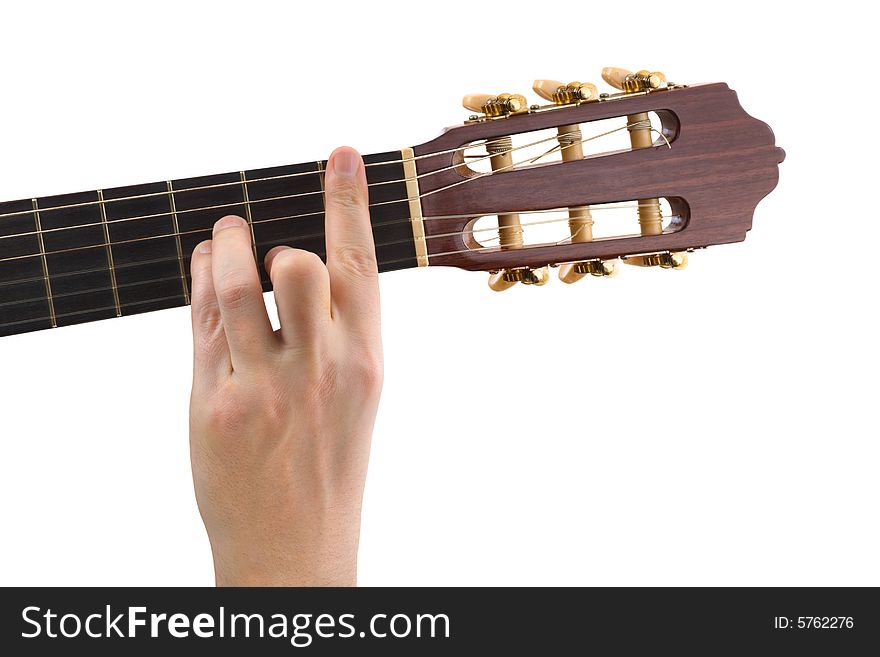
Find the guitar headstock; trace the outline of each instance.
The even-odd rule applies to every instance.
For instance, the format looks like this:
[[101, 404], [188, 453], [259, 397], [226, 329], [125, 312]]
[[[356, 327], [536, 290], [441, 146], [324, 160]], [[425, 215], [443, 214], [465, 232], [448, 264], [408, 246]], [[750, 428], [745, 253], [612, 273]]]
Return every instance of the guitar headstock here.
[[464, 124], [447, 129], [441, 136], [413, 149], [424, 238], [422, 246], [428, 264], [491, 271], [490, 288], [503, 291], [518, 282], [541, 285], [548, 280], [548, 266], [559, 266], [559, 278], [568, 284], [589, 275], [607, 277], [617, 273], [619, 263], [675, 269], [684, 268], [690, 250], [744, 240], [758, 202], [775, 187], [784, 152], [777, 147], [770, 127], [746, 113], [727, 84], [678, 85], [667, 81], [663, 73], [605, 68], [601, 77], [613, 90], [602, 94], [594, 83], [537, 80], [532, 89], [545, 103], [529, 105], [523, 94], [474, 94], [464, 97], [463, 105], [473, 113]]

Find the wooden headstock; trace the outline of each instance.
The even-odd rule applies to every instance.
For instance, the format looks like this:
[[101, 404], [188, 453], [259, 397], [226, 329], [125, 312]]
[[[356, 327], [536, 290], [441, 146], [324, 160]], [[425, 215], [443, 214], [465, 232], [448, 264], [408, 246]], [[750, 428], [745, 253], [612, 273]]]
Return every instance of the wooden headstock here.
[[[487, 112], [449, 129], [436, 139], [414, 148], [429, 264], [495, 272], [509, 283], [542, 281], [526, 279], [540, 267], [568, 263], [560, 272], [568, 283], [588, 274], [611, 274], [617, 257], [631, 264], [680, 268], [689, 250], [744, 240], [758, 202], [775, 187], [784, 151], [776, 146], [771, 128], [744, 112], [734, 91], [722, 83], [687, 86], [668, 84], [661, 72], [604, 69], [603, 78], [622, 92], [598, 95], [594, 84], [577, 82], [566, 85], [545, 80], [535, 82], [535, 91], [552, 104], [525, 108], [517, 94], [470, 96], [471, 109], [479, 102]], [[581, 147], [593, 122], [618, 118], [622, 130], [628, 130], [632, 148], [584, 156]], [[590, 210], [623, 201], [632, 203], [632, 224], [618, 237], [592, 238]], [[508, 138], [550, 129], [558, 130], [557, 161], [519, 160]], [[524, 218], [555, 210], [567, 211], [570, 234], [549, 242], [530, 244], [521, 238], [531, 223]], [[476, 239], [475, 221], [486, 215], [498, 215], [498, 239], [489, 246]], [[463, 153], [472, 144], [487, 147], [492, 170], [478, 173]], [[659, 199], [666, 199], [671, 217], [661, 220]], [[646, 123], [650, 112], [660, 125]], [[504, 102], [514, 109], [504, 112]]]

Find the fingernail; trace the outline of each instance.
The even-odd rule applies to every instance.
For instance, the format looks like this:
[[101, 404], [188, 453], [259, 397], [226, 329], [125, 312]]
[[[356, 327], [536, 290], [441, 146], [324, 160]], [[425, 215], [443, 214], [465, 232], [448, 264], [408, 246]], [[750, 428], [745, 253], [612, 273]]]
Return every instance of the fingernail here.
[[199, 247], [199, 253], [204, 254], [212, 254], [212, 241], [206, 241], [201, 243]]
[[349, 150], [344, 150], [336, 153], [333, 160], [333, 167], [334, 173], [341, 176], [350, 177], [354, 176], [358, 169], [360, 158], [357, 154]]
[[217, 222], [214, 227], [214, 233], [216, 233], [227, 228], [243, 226], [245, 223], [243, 219], [237, 216], [231, 215], [224, 217]]

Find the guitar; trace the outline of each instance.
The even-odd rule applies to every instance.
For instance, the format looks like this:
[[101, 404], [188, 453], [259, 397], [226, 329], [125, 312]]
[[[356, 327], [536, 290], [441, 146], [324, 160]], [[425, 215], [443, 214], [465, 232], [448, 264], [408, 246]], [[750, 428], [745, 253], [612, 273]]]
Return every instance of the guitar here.
[[[489, 286], [498, 292], [519, 284], [544, 285], [553, 266], [564, 283], [616, 275], [619, 263], [673, 269], [685, 267], [689, 251], [744, 240], [758, 202], [775, 187], [784, 153], [767, 124], [748, 116], [727, 84], [680, 85], [667, 82], [663, 73], [608, 68], [601, 75], [614, 91], [600, 94], [595, 84], [538, 80], [532, 88], [545, 103], [532, 105], [520, 94], [475, 94], [464, 98], [471, 117], [422, 145], [364, 156], [379, 272], [428, 266], [449, 266], [490, 273]], [[323, 160], [298, 164], [0, 203], [0, 335], [9, 335], [185, 305], [190, 301], [189, 257], [196, 244], [210, 236], [213, 223], [224, 214], [239, 214], [250, 224], [254, 252], [266, 292], [271, 286], [261, 261], [268, 250], [281, 243], [324, 255]]]

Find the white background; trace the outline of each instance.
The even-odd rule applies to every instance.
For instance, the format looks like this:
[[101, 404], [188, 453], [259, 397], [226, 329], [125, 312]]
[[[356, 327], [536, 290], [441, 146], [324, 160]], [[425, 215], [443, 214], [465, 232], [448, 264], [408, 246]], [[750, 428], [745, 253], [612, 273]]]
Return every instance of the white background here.
[[[870, 20], [847, 4], [705, 3], [464, 2], [436, 3], [119, 3], [7, 3], [0, 14], [0, 197], [5, 200], [318, 159], [342, 143], [370, 153], [421, 143], [468, 115], [457, 103], [464, 92], [528, 91], [534, 77], [599, 81], [602, 66], [660, 69], [676, 82], [727, 81], [747, 111], [770, 124], [786, 153], [777, 190], [759, 205], [747, 241], [698, 252], [684, 273], [627, 268], [618, 278], [491, 293], [482, 274], [437, 268], [382, 275], [386, 378], [366, 492], [360, 560], [361, 584], [806, 585], [879, 585], [878, 385], [876, 143], [875, 38]], [[190, 346], [188, 310], [176, 310], [0, 339], [0, 529], [0, 584], [212, 585], [210, 550], [192, 494], [187, 441]]]

